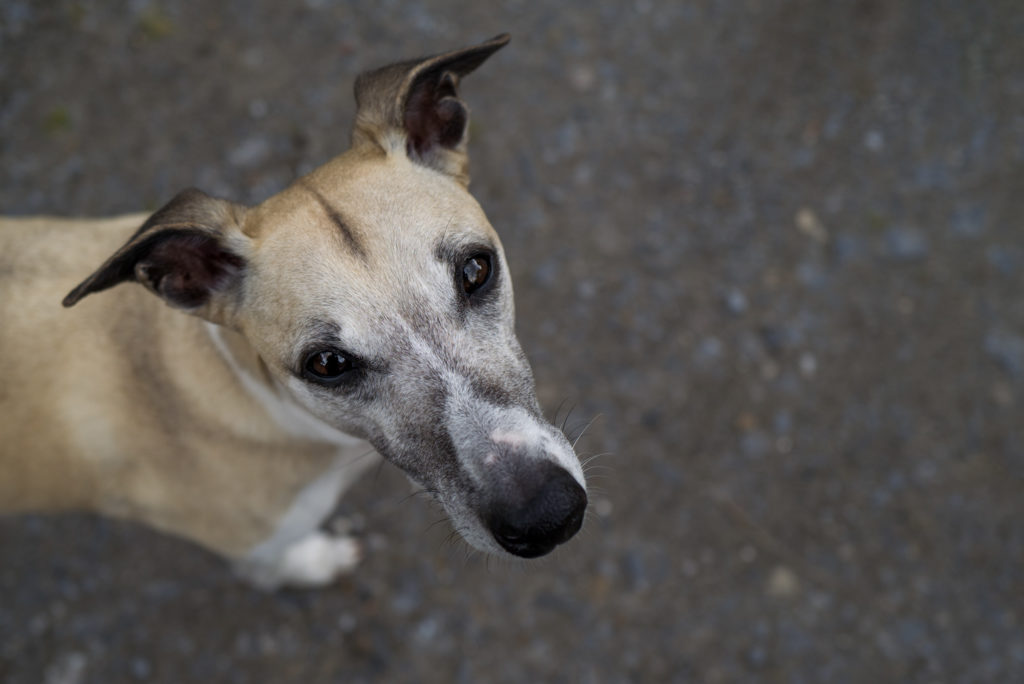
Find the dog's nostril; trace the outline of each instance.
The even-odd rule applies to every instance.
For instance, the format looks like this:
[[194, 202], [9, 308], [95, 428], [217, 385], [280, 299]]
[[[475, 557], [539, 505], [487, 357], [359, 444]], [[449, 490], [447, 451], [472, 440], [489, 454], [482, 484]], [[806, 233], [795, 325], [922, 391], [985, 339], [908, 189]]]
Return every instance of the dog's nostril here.
[[559, 543], [563, 543], [567, 541], [581, 529], [587, 504], [587, 500], [586, 495], [582, 488], [577, 485], [576, 487], [579, 491], [579, 497], [568, 517], [566, 519], [563, 527], [564, 537]]
[[516, 545], [525, 542], [529, 535], [529, 531], [518, 528], [503, 521], [499, 521], [492, 525], [492, 532], [496, 538], [503, 546]]
[[546, 555], [556, 546], [569, 540], [581, 527], [587, 503], [586, 492], [566, 470], [553, 465], [538, 488], [523, 505], [498, 507], [490, 517], [489, 526], [496, 541], [506, 550], [515, 555], [530, 558]]

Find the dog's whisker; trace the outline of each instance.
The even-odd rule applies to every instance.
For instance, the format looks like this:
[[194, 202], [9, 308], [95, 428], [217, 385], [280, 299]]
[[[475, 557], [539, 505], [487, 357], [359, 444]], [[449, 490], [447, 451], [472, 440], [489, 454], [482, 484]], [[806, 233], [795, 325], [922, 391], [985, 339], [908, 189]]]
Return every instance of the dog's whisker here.
[[569, 400], [568, 396], [560, 401], [554, 413], [553, 418], [551, 421], [554, 425], [558, 423], [558, 417], [561, 413], [562, 409]]
[[575, 451], [576, 446], [580, 440], [586, 432], [594, 423], [598, 418], [602, 417], [602, 414], [597, 414], [585, 425], [583, 429], [572, 442], [572, 447]]
[[[560, 424], [559, 429], [564, 435], [565, 432], [565, 428], [568, 421], [576, 407], [575, 401], [569, 407], [565, 415]], [[571, 400], [567, 397], [561, 403], [558, 411], [555, 416], [556, 422], [558, 414], [563, 406]]]
[[[358, 563], [357, 526], [344, 522], [340, 498], [363, 474], [370, 494], [383, 486], [385, 461], [393, 464], [420, 485], [418, 489], [374, 498], [371, 516], [391, 516], [395, 506], [426, 495], [443, 510], [414, 522], [449, 546], [461, 539], [466, 560], [483, 551], [487, 570], [549, 552], [574, 534], [588, 502], [580, 473], [590, 471], [596, 455], [577, 460], [576, 447], [597, 418], [581, 423], [575, 403], [565, 397], [550, 422], [540, 412], [528, 362], [513, 334], [514, 309], [504, 252], [477, 201], [468, 193], [468, 110], [456, 94], [458, 82], [509, 41], [504, 35], [477, 45], [364, 73], [358, 80], [352, 147], [253, 210], [193, 189], [181, 192], [153, 214], [90, 222], [83, 228], [32, 230], [5, 247], [0, 303], [7, 304], [6, 286], [60, 266], [69, 272], [28, 284], [48, 301], [62, 301], [54, 289], [98, 254], [87, 244], [121, 244], [62, 300], [66, 308], [114, 286], [145, 287], [154, 295], [122, 299], [125, 324], [107, 336], [103, 316], [64, 319], [68, 334], [53, 338], [51, 321], [16, 303], [0, 330], [4, 350], [44, 349], [61, 363], [13, 364], [2, 380], [19, 391], [0, 398], [0, 435], [10, 448], [0, 454], [0, 472], [23, 473], [20, 462], [10, 471], [7, 452], [29, 460], [28, 448], [41, 449], [47, 478], [82, 471], [67, 487], [15, 493], [14, 504], [42, 510], [65, 503], [51, 497], [93, 495], [69, 489], [102, 476], [109, 480], [96, 507], [123, 506], [146, 524], [172, 522], [174, 530], [236, 562], [260, 586], [325, 584]], [[52, 425], [56, 440], [7, 407], [20, 400], [21, 386], [39, 388], [39, 424]], [[130, 477], [138, 469], [167, 485], [157, 509], [151, 507], [151, 479]], [[195, 315], [189, 318], [152, 317], [157, 300]], [[126, 467], [107, 473], [90, 453], [97, 448]], [[119, 426], [96, 447], [94, 424]], [[75, 354], [99, 341], [109, 346], [96, 355]], [[162, 401], [145, 401], [155, 376]], [[489, 326], [502, 333], [472, 337], [465, 332]], [[384, 264], [400, 277], [381, 277], [372, 264]], [[308, 279], [295, 280], [296, 270], [313, 263]], [[59, 383], [64, 374], [89, 378], [89, 382]], [[43, 242], [62, 246], [55, 262]], [[91, 443], [74, 444], [63, 435], [77, 435]], [[395, 225], [416, 225], [396, 238]], [[391, 149], [385, 160], [366, 151]], [[0, 495], [0, 512], [12, 497]], [[196, 453], [186, 465], [178, 455]]]
[[581, 466], [585, 468], [597, 459], [613, 455], [613, 452], [600, 452], [584, 457], [581, 454]]
[[422, 489], [417, 489], [409, 493], [399, 500], [399, 504], [404, 503], [418, 497], [427, 497], [430, 499], [435, 497], [435, 493], [429, 490], [420, 488]]
[[423, 532], [428, 532], [439, 524], [443, 524], [449, 522], [450, 520], [447, 515], [436, 520], [428, 525]]

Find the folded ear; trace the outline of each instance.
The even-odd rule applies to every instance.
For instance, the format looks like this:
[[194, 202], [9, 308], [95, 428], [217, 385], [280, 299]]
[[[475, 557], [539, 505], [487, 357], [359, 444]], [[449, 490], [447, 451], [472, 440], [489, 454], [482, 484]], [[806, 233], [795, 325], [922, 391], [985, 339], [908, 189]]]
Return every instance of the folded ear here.
[[245, 268], [245, 258], [248, 242], [240, 227], [245, 208], [227, 201], [211, 197], [196, 189], [188, 189], [175, 196], [169, 203], [152, 215], [128, 241], [91, 275], [64, 298], [63, 306], [70, 307], [89, 294], [107, 289], [125, 281], [139, 282], [174, 307], [183, 309], [217, 322], [225, 322], [236, 299]]
[[479, 45], [431, 57], [394, 64], [360, 75], [355, 84], [357, 111], [353, 134], [353, 147], [370, 142], [389, 152], [403, 149], [413, 160], [454, 176], [464, 184], [468, 184], [466, 145], [468, 122], [468, 108], [458, 97], [456, 91], [460, 78], [472, 72], [496, 51], [508, 43], [509, 35], [503, 34]]

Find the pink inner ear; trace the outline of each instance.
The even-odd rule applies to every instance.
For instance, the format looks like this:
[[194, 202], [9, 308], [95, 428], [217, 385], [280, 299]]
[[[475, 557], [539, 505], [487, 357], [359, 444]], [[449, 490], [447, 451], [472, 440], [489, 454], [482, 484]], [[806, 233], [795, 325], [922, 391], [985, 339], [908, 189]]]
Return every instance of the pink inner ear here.
[[441, 146], [449, 149], [457, 146], [464, 137], [467, 120], [467, 110], [460, 101], [454, 98], [445, 98], [438, 103], [435, 110], [440, 128], [438, 141]]
[[69, 293], [62, 302], [65, 307], [73, 306], [85, 296], [108, 289], [126, 281], [142, 282], [176, 306], [193, 307], [206, 302], [211, 292], [224, 289], [237, 278], [244, 265], [243, 259], [225, 248], [221, 242], [221, 230], [236, 219], [238, 207], [224, 200], [215, 199], [192, 187], [181, 192], [149, 218], [118, 251]]
[[223, 249], [215, 238], [198, 232], [190, 232], [169, 236], [154, 246], [146, 257], [137, 264], [137, 273], [149, 280], [153, 289], [173, 305], [190, 308], [205, 304], [213, 292], [225, 289], [244, 266], [241, 258]]
[[455, 97], [455, 84], [451, 74], [446, 73], [438, 79], [430, 74], [414, 85], [408, 96], [404, 113], [404, 123], [408, 138], [407, 148], [410, 153], [420, 157], [426, 156], [432, 148], [438, 146], [449, 149], [456, 147], [464, 137], [468, 117], [467, 111], [462, 102]]

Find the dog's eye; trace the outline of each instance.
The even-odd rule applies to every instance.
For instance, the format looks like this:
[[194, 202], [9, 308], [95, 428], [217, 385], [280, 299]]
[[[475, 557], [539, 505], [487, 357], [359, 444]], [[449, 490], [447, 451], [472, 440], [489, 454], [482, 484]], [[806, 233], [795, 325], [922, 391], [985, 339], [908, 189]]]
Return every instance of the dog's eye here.
[[462, 266], [462, 287], [465, 294], [470, 295], [477, 291], [487, 283], [490, 277], [492, 271], [491, 266], [490, 256], [486, 254], [478, 254], [467, 259]]
[[353, 369], [353, 363], [351, 359], [342, 353], [335, 350], [322, 350], [313, 353], [305, 360], [304, 369], [308, 377], [323, 384], [333, 384], [339, 382], [345, 374]]

